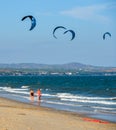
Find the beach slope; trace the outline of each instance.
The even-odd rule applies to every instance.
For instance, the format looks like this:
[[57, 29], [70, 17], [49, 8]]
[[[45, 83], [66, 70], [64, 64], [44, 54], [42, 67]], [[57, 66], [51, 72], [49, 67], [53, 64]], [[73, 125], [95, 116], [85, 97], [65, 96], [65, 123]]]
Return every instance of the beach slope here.
[[92, 120], [89, 118], [75, 114], [75, 113], [60, 111], [55, 110], [47, 108], [43, 108], [38, 105], [39, 106], [34, 106], [30, 103], [31, 104], [26, 104], [14, 101], [8, 100], [9, 99], [0, 98], [0, 130], [116, 130], [116, 125], [115, 123], [100, 121], [102, 122], [99, 122]]

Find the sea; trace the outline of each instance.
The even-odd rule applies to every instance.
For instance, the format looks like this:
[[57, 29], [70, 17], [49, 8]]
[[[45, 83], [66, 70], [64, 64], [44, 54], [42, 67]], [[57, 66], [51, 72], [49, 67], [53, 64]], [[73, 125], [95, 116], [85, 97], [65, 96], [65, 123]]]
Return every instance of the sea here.
[[[42, 95], [42, 96], [41, 100], [39, 104], [40, 106], [54, 109], [83, 114], [87, 115], [87, 116], [99, 119], [106, 120], [113, 122], [116, 122], [116, 76], [71, 76], [51, 75], [47, 76], [45, 75], [42, 75], [38, 76], [0, 76], [0, 97], [3, 97], [26, 103], [31, 103], [29, 93], [30, 89], [34, 89], [35, 94], [38, 89], [41, 89]], [[38, 105], [38, 102], [36, 94], [35, 95], [33, 105]]]

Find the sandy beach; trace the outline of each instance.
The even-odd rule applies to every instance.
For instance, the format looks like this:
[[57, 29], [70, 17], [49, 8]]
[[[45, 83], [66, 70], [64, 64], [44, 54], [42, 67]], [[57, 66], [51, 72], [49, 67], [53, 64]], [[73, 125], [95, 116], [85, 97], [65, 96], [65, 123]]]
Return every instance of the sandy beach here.
[[43, 108], [39, 106], [34, 106], [30, 103], [31, 104], [27, 104], [19, 102], [6, 99], [2, 98], [0, 98], [0, 130], [116, 130], [116, 124], [114, 123], [98, 120], [90, 118], [88, 118], [82, 115], [78, 115], [74, 113], [62, 111], [58, 111], [53, 109], [45, 108]]

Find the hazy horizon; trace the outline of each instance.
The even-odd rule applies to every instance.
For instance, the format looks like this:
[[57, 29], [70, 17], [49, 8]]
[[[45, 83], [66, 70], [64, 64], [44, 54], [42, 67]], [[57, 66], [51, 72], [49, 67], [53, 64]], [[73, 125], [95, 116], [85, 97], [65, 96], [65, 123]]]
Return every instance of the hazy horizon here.
[[72, 64], [79, 64], [91, 66], [98, 67], [114, 67], [115, 69], [116, 66], [109, 66], [95, 65], [89, 64], [77, 62], [73, 62], [61, 63], [53, 63], [55, 64], [48, 63], [50, 64], [46, 63], [35, 63], [27, 62], [23, 62], [17, 63], [19, 62], [15, 63], [16, 62], [12, 63], [0, 63], [1, 64], [6, 64], [10, 65], [15, 64], [36, 64], [40, 65], [38, 64], [43, 65], [59, 65]]

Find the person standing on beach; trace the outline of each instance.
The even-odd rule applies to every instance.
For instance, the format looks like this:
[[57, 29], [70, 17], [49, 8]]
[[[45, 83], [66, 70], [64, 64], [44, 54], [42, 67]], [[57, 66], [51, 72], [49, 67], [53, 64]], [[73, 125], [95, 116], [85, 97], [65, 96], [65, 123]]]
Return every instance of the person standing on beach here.
[[34, 93], [33, 89], [30, 89], [30, 97], [31, 101], [34, 101]]
[[41, 99], [41, 90], [39, 88], [37, 92], [38, 100], [39, 102]]

